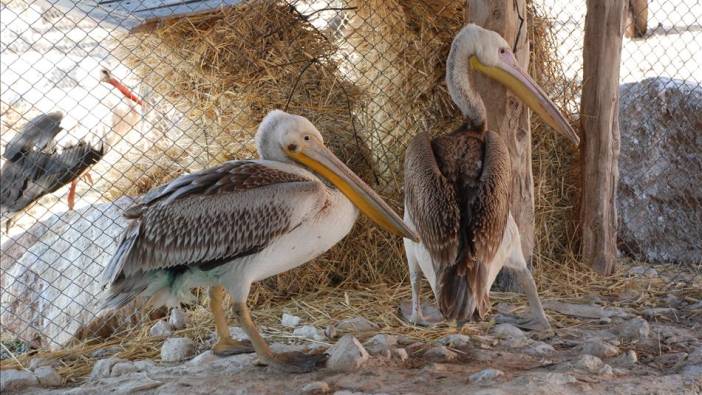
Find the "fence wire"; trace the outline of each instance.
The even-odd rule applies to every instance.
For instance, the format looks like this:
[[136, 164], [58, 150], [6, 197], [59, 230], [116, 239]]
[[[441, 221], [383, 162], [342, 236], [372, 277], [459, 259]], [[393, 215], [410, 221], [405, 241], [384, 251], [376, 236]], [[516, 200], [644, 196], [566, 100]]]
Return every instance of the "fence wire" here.
[[[139, 322], [139, 314], [125, 314], [108, 322], [95, 321], [101, 291], [100, 274], [113, 253], [117, 239], [127, 222], [120, 215], [140, 194], [183, 173], [197, 170], [228, 160], [254, 157], [253, 133], [263, 114], [276, 107], [307, 116], [328, 136], [330, 145], [351, 167], [396, 203], [400, 203], [402, 154], [410, 138], [422, 130], [439, 133], [460, 120], [446, 93], [441, 65], [452, 37], [464, 20], [462, 1], [383, 2], [340, 0], [310, 0], [227, 2], [213, 15], [168, 19], [170, 13], [199, 13], [202, 2], [159, 2], [160, 24], [152, 24], [138, 33], [125, 33], [124, 25], [154, 2], [4, 0], [0, 2], [2, 150], [37, 115], [61, 111], [61, 132], [42, 151], [48, 155], [65, 155], [78, 143], [95, 149], [97, 157], [87, 170], [68, 170], [71, 179], [79, 178], [74, 209], [68, 206], [69, 181], [20, 208], [11, 205], [12, 188], [43, 188], [47, 185], [9, 182], [11, 159], [3, 155], [3, 216], [2, 255], [0, 269], [2, 341], [11, 350], [60, 347], [76, 336], [89, 337]], [[698, 261], [702, 219], [701, 162], [702, 50], [702, 5], [696, 0], [630, 0], [620, 74], [622, 94], [619, 216], [621, 252], [640, 260], [656, 262]], [[556, 40], [556, 57], [565, 81], [580, 86], [582, 79], [582, 45], [586, 6], [584, 1], [533, 0]], [[130, 100], [104, 80], [103, 67], [145, 101], [143, 105]], [[579, 97], [563, 105], [566, 112], [578, 114]], [[102, 3], [101, 13], [93, 12], [96, 3]]]

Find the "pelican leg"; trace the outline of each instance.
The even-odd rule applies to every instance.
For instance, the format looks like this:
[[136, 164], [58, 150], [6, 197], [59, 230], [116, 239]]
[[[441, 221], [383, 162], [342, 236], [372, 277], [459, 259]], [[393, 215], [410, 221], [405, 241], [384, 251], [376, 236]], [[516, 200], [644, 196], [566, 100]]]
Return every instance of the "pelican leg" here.
[[69, 210], [73, 210], [75, 202], [76, 190], [78, 180], [77, 178], [73, 180], [72, 180], [70, 184], [69, 190], [67, 198], [67, 203]]
[[274, 353], [260, 334], [257, 329], [251, 317], [250, 312], [245, 302], [238, 302], [235, 304], [241, 323], [242, 327], [249, 337], [261, 363], [273, 366], [283, 371], [293, 373], [303, 373], [312, 371], [323, 366], [327, 358], [327, 354], [307, 354], [300, 352], [296, 352]]
[[90, 173], [86, 171], [82, 177], [85, 182], [90, 186], [92, 187], [93, 185], [93, 181], [92, 177]]
[[210, 308], [214, 316], [216, 332], [218, 337], [218, 341], [212, 348], [213, 354], [220, 356], [226, 356], [254, 352], [250, 342], [243, 342], [235, 340], [231, 336], [222, 304], [225, 290], [222, 287], [216, 286], [209, 289], [210, 304]]

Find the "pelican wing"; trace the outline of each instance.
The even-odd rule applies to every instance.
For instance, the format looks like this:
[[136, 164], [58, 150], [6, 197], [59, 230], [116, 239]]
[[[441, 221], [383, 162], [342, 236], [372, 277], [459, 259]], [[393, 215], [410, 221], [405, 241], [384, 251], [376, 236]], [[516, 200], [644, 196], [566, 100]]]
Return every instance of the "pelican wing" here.
[[147, 193], [140, 201], [124, 213], [130, 221], [116, 252], [105, 270], [104, 280], [110, 284], [120, 279], [153, 270], [180, 267], [197, 267], [208, 270], [237, 258], [261, 251], [272, 241], [300, 224], [311, 207], [319, 201], [322, 184], [297, 172], [286, 166], [265, 161], [233, 161], [195, 173], [184, 175]]
[[487, 267], [499, 247], [509, 211], [510, 165], [508, 151], [502, 139], [495, 133], [487, 131], [482, 141], [469, 133], [459, 132], [440, 137], [430, 142], [427, 136], [418, 136], [408, 149], [405, 172], [406, 203], [421, 239], [432, 258], [438, 284], [439, 308], [448, 319], [469, 320], [475, 310], [482, 316], [488, 307], [488, 296], [486, 286], [488, 272]]
[[64, 115], [60, 111], [47, 114], [42, 114], [34, 118], [25, 125], [20, 133], [16, 134], [8, 143], [3, 155], [7, 160], [14, 161], [19, 160], [22, 155], [32, 151], [41, 151], [50, 146], [54, 138], [62, 129], [60, 125]]

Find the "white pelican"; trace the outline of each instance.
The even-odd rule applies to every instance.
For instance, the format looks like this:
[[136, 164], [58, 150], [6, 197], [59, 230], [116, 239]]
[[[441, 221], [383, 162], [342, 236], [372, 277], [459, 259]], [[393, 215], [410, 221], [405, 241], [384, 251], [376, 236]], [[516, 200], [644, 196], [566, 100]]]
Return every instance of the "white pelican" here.
[[[114, 137], [126, 134], [141, 117], [134, 106], [125, 111], [120, 105], [112, 111], [111, 128], [96, 140], [86, 139], [76, 140], [68, 139], [64, 143], [61, 124], [64, 115], [59, 112], [39, 115], [27, 123], [20, 132], [10, 140], [3, 154], [6, 160], [0, 174], [0, 214], [10, 217], [5, 223], [7, 232], [18, 214], [41, 197], [57, 190], [67, 184], [71, 183], [68, 195], [68, 207], [72, 210], [74, 206], [77, 181], [82, 176], [92, 185], [92, 180], [87, 170], [102, 158]], [[108, 70], [100, 69], [101, 81], [109, 84], [120, 91], [124, 96], [139, 105], [143, 105], [142, 101], [118, 80], [114, 78]], [[67, 129], [64, 133], [69, 135], [73, 132]]]
[[246, 352], [250, 347], [231, 338], [221, 304], [221, 285], [230, 293], [242, 325], [261, 361], [294, 372], [311, 371], [324, 360], [324, 356], [299, 353], [274, 354], [254, 326], [246, 301], [252, 283], [295, 268], [325, 252], [350, 232], [360, 210], [385, 229], [402, 236], [416, 239], [415, 235], [383, 200], [324, 146], [322, 135], [306, 118], [277, 110], [269, 113], [260, 125], [255, 138], [260, 159], [233, 161], [195, 173], [184, 175], [149, 192], [124, 214], [130, 221], [117, 250], [105, 271], [105, 280], [109, 287], [104, 305], [107, 310], [124, 306], [138, 296], [149, 297], [152, 304], [172, 306], [191, 299], [190, 288], [210, 287], [211, 308], [220, 341], [212, 348], [217, 355]]
[[483, 318], [489, 309], [489, 290], [503, 265], [515, 270], [529, 301], [532, 316], [525, 320], [513, 319], [524, 328], [547, 329], [549, 325], [540, 302], [535, 284], [522, 253], [519, 231], [508, 209], [512, 177], [510, 159], [506, 144], [499, 135], [486, 129], [486, 113], [484, 103], [471, 87], [468, 70], [478, 71], [498, 81], [512, 91], [552, 127], [566, 136], [577, 145], [579, 141], [578, 136], [542, 90], [519, 66], [509, 46], [500, 35], [470, 23], [455, 36], [447, 61], [446, 79], [449, 94], [464, 116], [466, 122], [456, 131], [431, 140], [426, 133], [418, 134], [408, 146], [405, 159], [405, 222], [420, 235], [421, 242], [404, 239], [412, 287], [411, 315], [404, 317], [415, 324], [427, 324], [422, 315], [419, 293], [419, 269], [424, 274], [430, 284], [444, 318], [457, 321], [459, 327], [472, 318]]

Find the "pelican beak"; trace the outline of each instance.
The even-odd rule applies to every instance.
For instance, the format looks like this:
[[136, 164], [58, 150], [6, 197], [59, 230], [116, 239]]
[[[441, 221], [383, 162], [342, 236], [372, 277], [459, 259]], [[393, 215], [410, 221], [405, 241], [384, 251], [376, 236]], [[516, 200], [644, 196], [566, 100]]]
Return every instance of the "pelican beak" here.
[[101, 76], [100, 81], [107, 83], [118, 89], [125, 97], [133, 101], [138, 104], [143, 106], [144, 102], [135, 94], [128, 88], [118, 80], [114, 78], [109, 70], [105, 69], [101, 69]]
[[325, 178], [340, 190], [345, 195], [366, 215], [381, 227], [392, 233], [418, 242], [418, 237], [412, 230], [407, 227], [403, 221], [384, 200], [354, 173], [326, 147], [321, 142], [314, 141], [297, 151], [287, 151], [288, 155], [293, 159], [311, 169]]
[[495, 66], [487, 66], [480, 62], [476, 56], [471, 56], [470, 61], [471, 67], [497, 81], [504, 85], [517, 96], [530, 108], [535, 112], [551, 127], [562, 134], [573, 142], [577, 146], [579, 143], [579, 137], [569, 124], [553, 102], [548, 98], [546, 94], [527, 73], [522, 70], [511, 51], [506, 50], [499, 55], [499, 63]]

